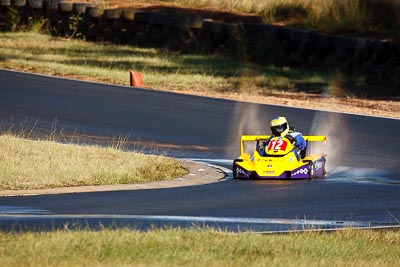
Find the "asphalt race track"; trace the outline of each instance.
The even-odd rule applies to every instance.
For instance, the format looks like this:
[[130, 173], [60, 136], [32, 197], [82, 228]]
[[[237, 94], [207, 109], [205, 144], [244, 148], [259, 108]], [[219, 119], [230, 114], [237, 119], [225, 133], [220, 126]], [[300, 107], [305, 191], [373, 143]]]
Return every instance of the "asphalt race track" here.
[[287, 117], [290, 124], [306, 135], [317, 134], [328, 136], [328, 176], [320, 179], [296, 181], [258, 181], [232, 180], [227, 172], [227, 179], [214, 184], [165, 189], [11, 197], [0, 197], [0, 229], [50, 229], [62, 227], [87, 226], [95, 228], [101, 225], [117, 227], [126, 226], [137, 228], [180, 226], [215, 227], [236, 231], [277, 231], [311, 229], [328, 229], [346, 227], [391, 227], [400, 225], [400, 120], [336, 113], [191, 96], [134, 88], [92, 83], [0, 70], [0, 129], [6, 131], [8, 126], [14, 130], [21, 126], [42, 133], [50, 132], [55, 129], [72, 134], [90, 136], [92, 141], [101, 142], [121, 136], [129, 138], [131, 148], [138, 148], [146, 152], [166, 153], [170, 156], [195, 159], [228, 168], [239, 152], [239, 139], [241, 134], [267, 134], [267, 123], [273, 116], [282, 115]]

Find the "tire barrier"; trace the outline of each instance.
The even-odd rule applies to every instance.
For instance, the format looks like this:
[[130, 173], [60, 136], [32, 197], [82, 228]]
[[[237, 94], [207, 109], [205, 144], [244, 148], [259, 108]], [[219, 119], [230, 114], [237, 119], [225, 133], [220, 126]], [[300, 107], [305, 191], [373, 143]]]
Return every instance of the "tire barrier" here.
[[395, 41], [386, 41], [364, 38], [356, 38], [331, 35], [314, 31], [293, 29], [278, 26], [259, 23], [230, 23], [192, 15], [187, 16], [151, 11], [122, 8], [104, 9], [91, 3], [54, 0], [0, 0], [0, 31], [13, 31], [26, 28], [28, 24], [32, 23], [32, 19], [46, 21], [52, 35], [79, 38], [90, 41], [106, 41], [122, 44], [131, 44], [147, 47], [160, 47], [183, 53], [221, 53], [225, 55], [252, 61], [261, 64], [273, 64], [285, 66], [296, 66], [314, 69], [331, 68], [339, 69], [347, 73], [354, 73], [366, 75], [368, 84], [383, 84], [400, 89], [400, 43]]

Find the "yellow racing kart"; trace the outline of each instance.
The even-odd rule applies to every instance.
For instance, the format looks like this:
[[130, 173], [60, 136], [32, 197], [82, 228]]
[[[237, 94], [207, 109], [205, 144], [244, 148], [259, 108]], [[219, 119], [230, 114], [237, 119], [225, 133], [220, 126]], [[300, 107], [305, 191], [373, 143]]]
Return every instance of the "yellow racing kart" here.
[[[307, 144], [306, 148], [301, 154], [287, 137], [277, 137], [263, 136], [244, 135], [241, 137], [240, 154], [239, 158], [235, 159], [233, 163], [233, 177], [239, 179], [311, 179], [315, 177], [321, 177], [325, 176], [327, 171], [326, 164], [326, 136], [303, 136]], [[269, 141], [265, 149], [265, 153], [260, 154], [260, 147], [267, 142]]]

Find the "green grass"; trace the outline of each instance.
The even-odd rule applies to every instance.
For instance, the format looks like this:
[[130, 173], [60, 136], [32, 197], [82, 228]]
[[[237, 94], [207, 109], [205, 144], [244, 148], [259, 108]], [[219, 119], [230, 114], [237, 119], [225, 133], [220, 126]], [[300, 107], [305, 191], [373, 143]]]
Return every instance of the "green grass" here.
[[123, 85], [129, 85], [129, 69], [141, 72], [143, 76], [143, 86], [148, 88], [173, 90], [177, 91], [210, 95], [246, 95], [257, 96], [280, 95], [284, 92], [308, 94], [322, 94], [326, 97], [348, 97], [390, 99], [394, 97], [394, 89], [390, 87], [369, 86], [365, 84], [365, 77], [355, 75], [349, 76], [344, 74], [338, 75], [336, 71], [326, 69], [315, 70], [275, 66], [271, 64], [260, 65], [240, 60], [230, 59], [220, 55], [184, 55], [173, 53], [163, 49], [142, 48], [126, 45], [115, 45], [107, 43], [94, 43], [53, 37], [35, 32], [18, 32], [14, 33], [0, 33], [0, 68], [12, 69], [64, 77], [70, 77]]
[[161, 156], [156, 156], [133, 152], [125, 152], [114, 147], [82, 146], [70, 144], [62, 144], [51, 141], [41, 140], [42, 141], [29, 140], [6, 134], [0, 136], [0, 190], [36, 189], [73, 186], [139, 183], [177, 178], [188, 172], [175, 160]]
[[400, 262], [400, 231], [361, 231], [349, 230], [333, 233], [311, 233], [280, 235], [262, 235], [251, 233], [234, 234], [212, 230], [207, 231], [174, 229], [166, 230], [153, 230], [144, 233], [126, 229], [112, 230], [103, 230], [97, 231], [68, 231], [13, 233], [0, 233], [0, 266], [7, 266], [398, 266]]
[[285, 67], [265, 66], [225, 58], [218, 55], [179, 55], [163, 50], [139, 48], [131, 46], [93, 43], [76, 40], [68, 40], [60, 38], [53, 38], [47, 35], [30, 32], [21, 32], [17, 33], [0, 33], [0, 67], [4, 68], [42, 73], [66, 77], [74, 77], [124, 85], [129, 85], [129, 69], [142, 72], [144, 86], [150, 88], [199, 91], [211, 94], [218, 93], [242, 93], [254, 95], [266, 95], [272, 92], [288, 91], [293, 92], [319, 93], [329, 87], [331, 76], [328, 72], [293, 69]]

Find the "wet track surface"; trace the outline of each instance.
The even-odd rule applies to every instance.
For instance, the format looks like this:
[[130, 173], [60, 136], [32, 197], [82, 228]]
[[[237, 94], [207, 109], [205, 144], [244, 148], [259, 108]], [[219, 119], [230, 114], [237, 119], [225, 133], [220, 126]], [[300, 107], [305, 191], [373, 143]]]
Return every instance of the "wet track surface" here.
[[322, 179], [295, 181], [256, 181], [234, 180], [229, 178], [214, 184], [178, 188], [36, 196], [0, 197], [0, 228], [5, 229], [49, 229], [77, 225], [96, 227], [100, 224], [112, 226], [128, 226], [143, 229], [154, 226], [211, 226], [235, 231], [240, 230], [270, 231], [300, 229], [322, 229], [346, 227], [385, 226], [400, 225], [400, 138], [400, 120], [370, 117], [239, 102], [174, 94], [169, 93], [59, 79], [0, 70], [0, 119], [4, 128], [13, 125], [35, 126], [35, 130], [44, 132], [56, 127], [66, 132], [89, 135], [99, 140], [121, 136], [129, 136], [131, 147], [139, 147], [146, 151], [166, 152], [171, 156], [197, 159], [230, 168], [230, 162], [239, 154], [239, 139], [241, 134], [265, 134], [267, 123], [272, 116], [283, 115], [299, 130], [307, 135], [316, 134], [328, 136], [328, 176]]

